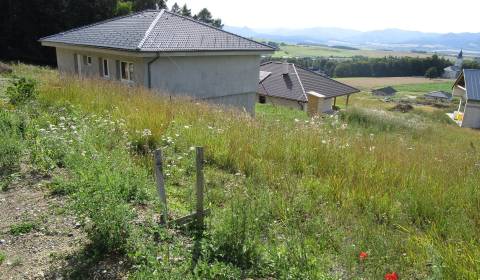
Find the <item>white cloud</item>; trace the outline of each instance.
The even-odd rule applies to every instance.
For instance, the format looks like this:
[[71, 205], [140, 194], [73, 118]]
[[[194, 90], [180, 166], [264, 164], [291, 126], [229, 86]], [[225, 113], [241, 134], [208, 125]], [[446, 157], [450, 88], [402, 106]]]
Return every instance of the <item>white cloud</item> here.
[[[480, 32], [480, 23], [478, 15], [480, 8], [480, 1], [476, 0], [447, 1], [435, 0], [404, 0], [400, 1], [382, 0], [298, 0], [290, 1], [268, 0], [245, 0], [239, 1], [217, 0], [178, 0], [179, 5], [185, 2], [194, 12], [198, 12], [201, 8], [206, 7], [211, 11], [214, 16], [222, 18], [225, 24], [235, 26], [244, 26], [260, 28], [282, 28], [329, 27], [340, 27], [366, 31], [390, 28], [398, 28], [402, 29], [444, 33], [451, 32]], [[167, 4], [172, 5], [176, 0], [169, 0]]]

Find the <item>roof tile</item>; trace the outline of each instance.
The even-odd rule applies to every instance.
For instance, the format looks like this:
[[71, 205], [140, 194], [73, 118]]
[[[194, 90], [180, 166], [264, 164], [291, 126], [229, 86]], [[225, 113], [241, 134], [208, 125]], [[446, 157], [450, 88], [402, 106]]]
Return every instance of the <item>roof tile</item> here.
[[272, 47], [234, 34], [187, 17], [163, 10], [148, 10], [142, 12], [97, 23], [57, 34], [40, 39], [40, 41], [58, 43], [119, 49], [134, 51], [154, 52], [193, 51], [274, 51]]

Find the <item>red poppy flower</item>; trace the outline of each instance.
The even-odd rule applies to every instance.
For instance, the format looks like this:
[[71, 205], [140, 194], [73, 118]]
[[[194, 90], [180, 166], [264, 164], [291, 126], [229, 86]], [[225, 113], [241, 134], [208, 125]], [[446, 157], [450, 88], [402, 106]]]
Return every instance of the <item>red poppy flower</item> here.
[[393, 273], [389, 273], [385, 274], [385, 280], [398, 280], [399, 278], [398, 279], [398, 274], [395, 272], [391, 272]]
[[363, 261], [366, 259], [367, 259], [368, 255], [367, 253], [362, 251], [361, 253], [360, 251], [359, 258], [362, 262]]

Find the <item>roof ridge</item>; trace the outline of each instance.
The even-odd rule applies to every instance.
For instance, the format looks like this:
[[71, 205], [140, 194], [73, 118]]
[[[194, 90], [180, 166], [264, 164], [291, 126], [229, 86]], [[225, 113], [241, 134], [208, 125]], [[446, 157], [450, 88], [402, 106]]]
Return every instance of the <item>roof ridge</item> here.
[[300, 66], [296, 66], [299, 68], [305, 71], [309, 72], [318, 76], [332, 81], [338, 84], [349, 87], [357, 91], [358, 92], [360, 92], [360, 90], [347, 84], [343, 83], [340, 82], [336, 80], [326, 76], [321, 75], [315, 72], [304, 68]]
[[162, 9], [157, 15], [150, 25], [148, 29], [146, 31], [144, 36], [137, 46], [137, 50], [141, 50], [143, 46], [143, 45], [157, 23], [164, 13], [165, 9]]
[[39, 39], [38, 40], [38, 41], [42, 41], [51, 37], [57, 36], [61, 34], [62, 35], [72, 32], [88, 28], [102, 24], [107, 23], [112, 21], [130, 17], [147, 12], [152, 12], [158, 10], [142, 10], [144, 11], [139, 11], [134, 13], [115, 17], [101, 21], [86, 25], [78, 27], [73, 28], [62, 32], [43, 37]]
[[259, 44], [272, 49], [272, 50], [276, 50], [277, 49], [273, 47], [263, 43], [241, 36], [236, 34], [214, 26], [195, 19], [190, 17], [184, 16], [180, 14], [175, 13], [170, 11], [164, 10], [166, 13], [179, 17], [183, 18], [202, 25], [209, 27], [209, 28], [217, 30], [234, 36], [239, 38], [247, 40], [254, 43]]
[[291, 65], [292, 65], [295, 72], [295, 76], [296, 75], [302, 89], [304, 97], [308, 102], [308, 98], [304, 87], [299, 75], [298, 74], [295, 64], [292, 63]]

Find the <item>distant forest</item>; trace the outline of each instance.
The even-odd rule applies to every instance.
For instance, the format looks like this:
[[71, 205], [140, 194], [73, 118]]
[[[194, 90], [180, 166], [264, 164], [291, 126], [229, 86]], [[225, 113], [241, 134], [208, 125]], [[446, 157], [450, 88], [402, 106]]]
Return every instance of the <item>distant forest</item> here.
[[[96, 22], [142, 10], [160, 8], [167, 8], [167, 1], [163, 0], [0, 0], [0, 59], [14, 61], [19, 60], [33, 63], [55, 65], [55, 53], [53, 48], [42, 47], [38, 41], [42, 37]], [[223, 27], [221, 19], [214, 18], [208, 9], [203, 9], [194, 15], [186, 4], [181, 7], [176, 3], [172, 3], [171, 10], [221, 28]]]
[[[427, 74], [427, 70], [431, 74], [430, 78], [434, 78], [443, 74], [443, 69], [449, 66], [453, 63], [445, 58], [441, 58], [436, 55], [432, 55], [432, 57], [423, 58], [407, 57], [395, 57], [371, 58], [360, 56], [347, 60], [338, 60], [320, 57], [288, 58], [287, 61], [308, 69], [321, 72], [331, 77], [389, 77], [412, 76], [423, 76]], [[464, 60], [464, 68], [475, 69], [480, 69], [480, 64], [474, 61]], [[274, 58], [266, 57], [263, 61], [274, 60], [285, 60], [281, 58]]]

